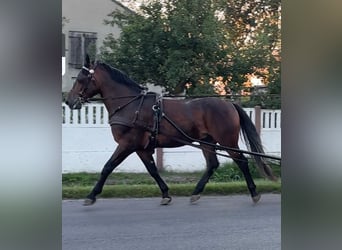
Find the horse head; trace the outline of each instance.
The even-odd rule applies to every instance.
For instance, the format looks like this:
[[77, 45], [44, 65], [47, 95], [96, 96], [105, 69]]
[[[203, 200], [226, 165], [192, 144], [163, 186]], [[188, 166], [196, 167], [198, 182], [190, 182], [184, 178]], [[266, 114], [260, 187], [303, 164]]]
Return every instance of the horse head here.
[[86, 55], [86, 59], [84, 65], [80, 71], [74, 83], [72, 88], [69, 92], [67, 97], [66, 104], [72, 109], [81, 109], [83, 102], [84, 104], [87, 100], [100, 92], [100, 90], [94, 76], [95, 72], [94, 64], [90, 63], [90, 59], [88, 55]]

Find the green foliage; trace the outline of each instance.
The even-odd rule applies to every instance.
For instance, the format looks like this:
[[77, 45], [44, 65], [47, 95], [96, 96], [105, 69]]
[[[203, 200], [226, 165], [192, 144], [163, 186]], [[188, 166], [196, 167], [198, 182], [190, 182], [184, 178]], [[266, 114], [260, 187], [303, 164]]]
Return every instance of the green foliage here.
[[[101, 50], [101, 59], [126, 72], [134, 79], [141, 83], [150, 82], [163, 86], [172, 94], [187, 90], [188, 94], [211, 94], [215, 93], [213, 86], [209, 81], [221, 75], [227, 92], [233, 94], [239, 94], [246, 79], [246, 74], [251, 73], [264, 78], [265, 82], [269, 84], [269, 90], [267, 94], [280, 94], [280, 17], [280, 0], [242, 1], [235, 0], [225, 1], [217, 1], [205, 0], [201, 1], [185, 0], [172, 0], [168, 1], [151, 1], [146, 5], [142, 6], [139, 14], [126, 13], [115, 11], [111, 13], [105, 23], [109, 25], [118, 25], [122, 31], [120, 38], [116, 39], [111, 35], [107, 37]], [[274, 51], [278, 51], [278, 59], [275, 61]], [[260, 69], [268, 70], [268, 74], [261, 73]]]
[[215, 182], [219, 182], [236, 181], [244, 180], [244, 178], [241, 172], [238, 167], [234, 164], [225, 164], [221, 166], [214, 172], [212, 179], [211, 177], [211, 181]]
[[245, 107], [251, 107], [260, 106], [261, 108], [268, 109], [279, 109], [281, 108], [280, 95], [275, 95], [266, 93], [264, 94], [259, 94], [246, 97], [244, 99], [241, 103], [242, 106]]
[[171, 0], [164, 4], [154, 0], [149, 4], [142, 7], [142, 15], [134, 15], [115, 11], [109, 16], [113, 19], [105, 21], [111, 25], [116, 24], [123, 30], [119, 39], [114, 39], [112, 35], [107, 37], [101, 50], [101, 56], [103, 60], [120, 68], [140, 82], [152, 82], [163, 86], [171, 93], [183, 92], [186, 82], [194, 88], [208, 82], [210, 78], [216, 75], [217, 61], [223, 60], [226, 53], [222, 47], [224, 43], [224, 36], [222, 32], [222, 25], [215, 16], [215, 10], [209, 0], [200, 1], [180, 0]]
[[[134, 79], [141, 83], [151, 82], [157, 85], [164, 86], [166, 90], [172, 94], [182, 93], [185, 89], [189, 95], [212, 94], [216, 93], [210, 81], [218, 76], [222, 77], [226, 92], [232, 94], [239, 94], [243, 87], [248, 72], [264, 78], [264, 82], [268, 83], [269, 87], [267, 94], [280, 94], [280, 18], [280, 0], [242, 1], [235, 0], [225, 1], [217, 1], [205, 0], [201, 1], [185, 0], [171, 0], [169, 1], [151, 1], [146, 5], [142, 6], [139, 14], [126, 13], [115, 11], [111, 13], [105, 23], [109, 25], [118, 25], [122, 31], [120, 38], [116, 39], [111, 35], [107, 37], [101, 49], [101, 59], [123, 70]], [[280, 106], [280, 99], [277, 104], [265, 103], [266, 106]], [[278, 59], [275, 61], [274, 51], [278, 51]], [[268, 74], [261, 73], [260, 69], [268, 70]]]
[[[212, 178], [211, 179], [212, 182], [222, 182], [239, 181], [244, 180], [244, 178], [243, 174], [235, 163], [225, 163], [227, 164], [222, 164], [214, 173]], [[260, 174], [257, 168], [257, 166], [255, 166], [254, 162], [249, 162], [249, 167], [251, 175], [253, 179], [258, 179], [263, 178]], [[281, 176], [280, 166], [276, 164], [270, 164], [271, 167], [274, 173], [277, 177]]]
[[[229, 42], [229, 46], [228, 61], [231, 66], [222, 68], [222, 74], [229, 82], [227, 88], [234, 94], [239, 93], [243, 87], [242, 83], [247, 79], [245, 77], [247, 73], [252, 73], [256, 76], [264, 79], [264, 82], [272, 88], [265, 94], [280, 94], [280, 58], [281, 43], [280, 22], [280, 0], [241, 1], [237, 0], [223, 1], [217, 1], [217, 7], [224, 17], [223, 22], [225, 27], [224, 31]], [[278, 53], [277, 58], [274, 53]], [[265, 70], [270, 73], [265, 74]]]

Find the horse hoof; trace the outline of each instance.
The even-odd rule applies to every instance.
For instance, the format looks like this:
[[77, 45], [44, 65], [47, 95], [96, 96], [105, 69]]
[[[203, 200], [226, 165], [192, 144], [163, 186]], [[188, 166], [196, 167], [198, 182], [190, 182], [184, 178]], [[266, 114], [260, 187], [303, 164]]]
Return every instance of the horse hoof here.
[[193, 203], [194, 203], [200, 199], [200, 195], [199, 194], [197, 195], [192, 195], [190, 199], [190, 202]]
[[171, 197], [166, 197], [162, 199], [160, 205], [167, 205], [171, 203], [172, 199]]
[[257, 195], [253, 197], [252, 196], [253, 203], [254, 201], [254, 204], [258, 202], [260, 200], [261, 196], [259, 193], [258, 195]]
[[88, 198], [84, 200], [83, 206], [88, 206], [93, 205], [96, 201], [96, 199], [90, 199]]

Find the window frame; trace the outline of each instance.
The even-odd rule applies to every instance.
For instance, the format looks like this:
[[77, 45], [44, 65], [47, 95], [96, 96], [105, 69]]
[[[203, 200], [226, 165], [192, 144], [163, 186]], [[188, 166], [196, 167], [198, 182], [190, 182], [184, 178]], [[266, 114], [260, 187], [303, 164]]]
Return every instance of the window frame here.
[[[90, 57], [95, 57], [97, 49], [97, 34], [96, 32], [74, 31], [70, 31], [68, 32], [69, 42], [69, 56], [68, 65], [71, 67], [78, 69], [82, 68], [85, 56], [89, 53]], [[92, 44], [94, 45], [94, 51], [89, 51]]]

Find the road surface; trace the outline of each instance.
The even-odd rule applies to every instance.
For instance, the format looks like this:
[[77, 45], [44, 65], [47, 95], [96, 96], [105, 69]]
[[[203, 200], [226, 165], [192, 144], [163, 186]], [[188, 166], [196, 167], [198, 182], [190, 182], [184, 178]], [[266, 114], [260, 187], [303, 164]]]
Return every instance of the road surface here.
[[281, 238], [280, 234], [281, 220], [281, 196], [277, 194], [263, 194], [258, 204], [254, 205], [248, 195], [220, 196], [202, 196], [197, 204], [190, 204], [189, 197], [174, 197], [170, 206], [159, 206], [160, 198], [100, 199], [92, 206], [86, 207], [82, 206], [82, 200], [66, 200], [62, 202], [62, 221], [63, 227], [62, 238], [63, 250], [85, 250], [89, 249], [106, 250], [155, 250], [159, 249], [168, 250], [225, 250], [233, 250], [237, 249], [246, 250], [276, 250], [281, 248]]

